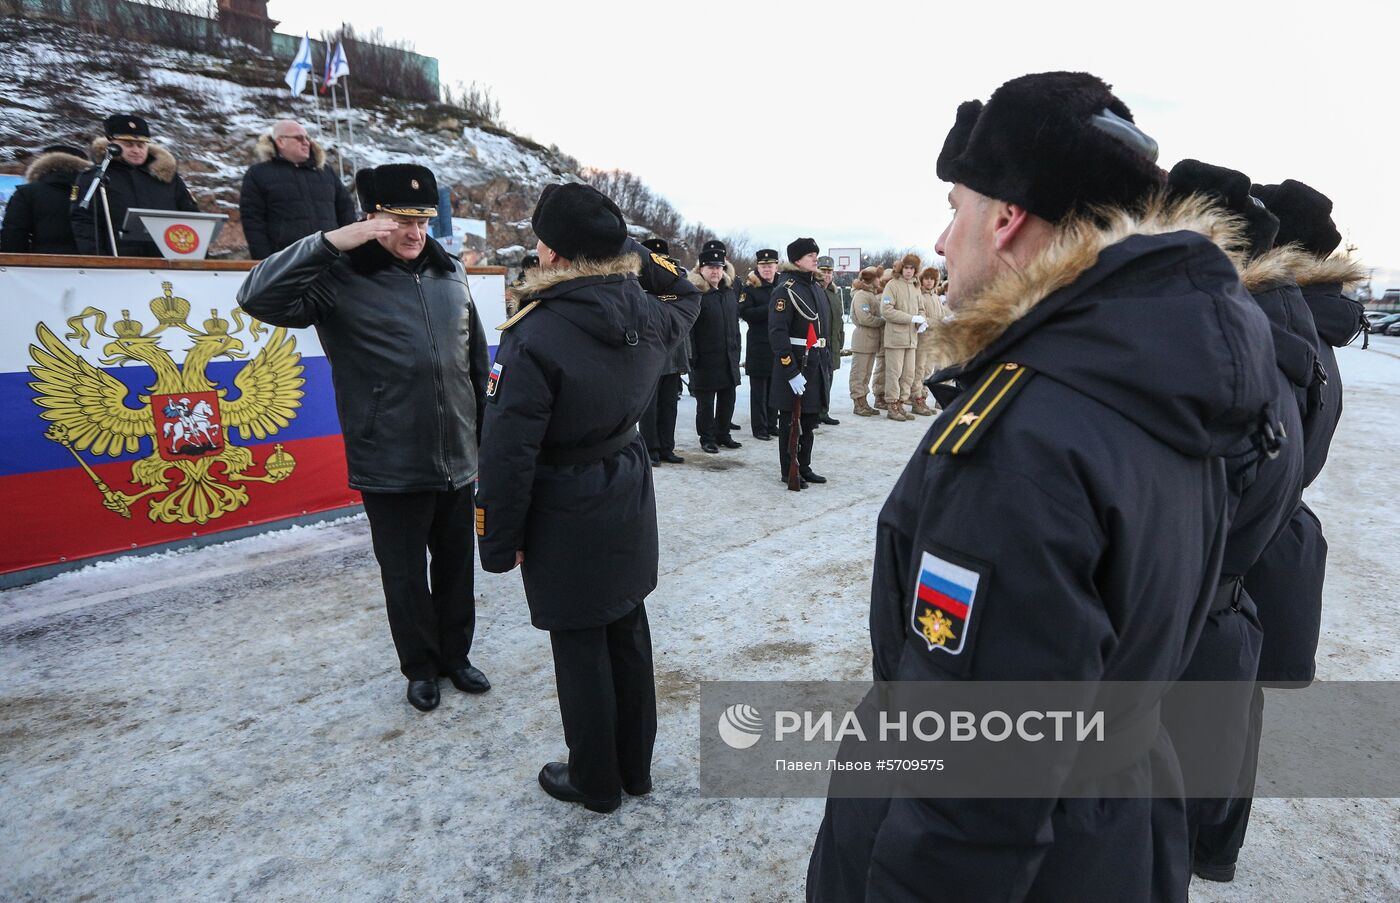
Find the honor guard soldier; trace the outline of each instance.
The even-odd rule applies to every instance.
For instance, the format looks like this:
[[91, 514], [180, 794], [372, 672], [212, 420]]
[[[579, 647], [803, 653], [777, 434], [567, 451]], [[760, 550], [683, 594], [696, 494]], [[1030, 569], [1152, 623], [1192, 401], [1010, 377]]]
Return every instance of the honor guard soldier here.
[[771, 440], [777, 428], [777, 411], [770, 399], [773, 359], [773, 350], [768, 338], [768, 325], [771, 296], [779, 266], [779, 254], [777, 250], [764, 248], [757, 251], [755, 269], [747, 276], [739, 300], [739, 314], [746, 324], [744, 368], [749, 380], [751, 427], [754, 438], [763, 441]]
[[[840, 369], [840, 355], [844, 345], [844, 312], [839, 290], [834, 281], [834, 259], [824, 255], [818, 258], [818, 277], [822, 287], [827, 294], [830, 304], [828, 347], [828, 358], [832, 372], [831, 383], [835, 384], [834, 372]], [[829, 410], [823, 408], [818, 421], [823, 425], [838, 425], [840, 421], [830, 416]]]
[[[782, 266], [773, 290], [769, 316], [768, 333], [774, 356], [770, 396], [779, 413], [779, 456], [782, 480], [794, 489], [827, 482], [826, 478], [814, 472], [811, 466], [815, 432], [822, 411], [829, 406], [831, 370], [829, 363], [830, 302], [817, 277], [819, 247], [812, 238], [798, 238], [787, 246], [788, 263]], [[790, 477], [790, 453], [792, 432], [800, 429], [797, 456], [799, 483], [792, 487]]]
[[351, 486], [361, 492], [383, 584], [389, 623], [411, 705], [426, 712], [439, 704], [438, 678], [445, 675], [461, 691], [480, 694], [491, 686], [469, 659], [475, 624], [472, 484], [477, 476], [480, 415], [487, 385], [488, 346], [461, 264], [427, 234], [437, 208], [437, 187], [432, 171], [415, 164], [392, 164], [358, 171], [354, 180], [367, 219], [332, 231], [310, 235], [263, 260], [250, 274], [237, 295], [242, 308], [265, 323], [296, 328], [314, 326], [331, 367]]
[[605, 813], [619, 807], [622, 790], [636, 796], [651, 790], [650, 764], [657, 723], [650, 634], [644, 602], [658, 581], [658, 536], [652, 469], [636, 426], [669, 355], [697, 318], [700, 296], [681, 268], [629, 238], [618, 206], [595, 189], [579, 183], [547, 186], [531, 217], [542, 265], [526, 278], [520, 311], [506, 322], [488, 388], [476, 514], [482, 567], [499, 574], [519, 566], [533, 625], [550, 633], [568, 761], [545, 764], [538, 782], [553, 797]]
[[[1231, 501], [1224, 454], [1265, 435], [1276, 376], [1266, 320], [1242, 287], [1231, 257], [1210, 239], [1219, 225], [1197, 205], [1164, 203], [1155, 145], [1107, 85], [1086, 73], [1057, 72], [1014, 78], [983, 102], [962, 103], [937, 161], [938, 178], [952, 184], [953, 219], [935, 246], [948, 263], [950, 319], [938, 329], [940, 356], [951, 365], [933, 376], [944, 407], [918, 444], [878, 518], [870, 617], [874, 677], [879, 681], [1172, 681], [1178, 678], [1215, 597]], [[1185, 903], [1189, 881], [1186, 822], [1176, 754], [1161, 727], [1153, 694], [1137, 693], [1131, 704], [1107, 711], [1109, 733], [1124, 739], [1110, 773], [1068, 751], [1045, 767], [1073, 789], [1057, 799], [829, 799], [808, 872], [809, 900], [1087, 900]]]
[[110, 154], [113, 158], [105, 174], [105, 195], [100, 189], [86, 208], [80, 206], [93, 180], [99, 177], [100, 167], [93, 167], [77, 179], [71, 196], [74, 203], [71, 212], [72, 229], [80, 254], [111, 255], [113, 251], [108, 231], [108, 216], [117, 241], [117, 254], [124, 257], [162, 257], [156, 243], [143, 232], [140, 236], [126, 236], [122, 230], [128, 208], [138, 208], [193, 212], [199, 209], [178, 173], [178, 162], [169, 151], [151, 142], [150, 131], [146, 120], [133, 114], [115, 114], [104, 119], [104, 137], [92, 142], [92, 157], [100, 162]]
[[[670, 354], [659, 378], [652, 398], [642, 416], [639, 426], [654, 467], [662, 463], [683, 464], [686, 460], [675, 452], [675, 427], [683, 376], [689, 372], [689, 338], [687, 334], [670, 350]], [[655, 237], [642, 242], [642, 246], [677, 265], [677, 261], [671, 256], [669, 245], [665, 240]]]

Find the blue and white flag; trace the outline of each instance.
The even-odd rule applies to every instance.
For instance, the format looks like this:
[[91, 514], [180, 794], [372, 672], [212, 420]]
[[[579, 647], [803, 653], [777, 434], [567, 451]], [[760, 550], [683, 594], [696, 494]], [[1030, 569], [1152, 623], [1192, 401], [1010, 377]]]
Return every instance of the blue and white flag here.
[[334, 53], [327, 59], [325, 85], [335, 85], [339, 79], [350, 74], [350, 70], [343, 46], [343, 40], [338, 40]]
[[309, 37], [309, 33], [304, 33], [298, 52], [285, 76], [285, 81], [288, 85], [293, 95], [299, 95], [304, 90], [307, 80], [313, 69], [312, 55]]

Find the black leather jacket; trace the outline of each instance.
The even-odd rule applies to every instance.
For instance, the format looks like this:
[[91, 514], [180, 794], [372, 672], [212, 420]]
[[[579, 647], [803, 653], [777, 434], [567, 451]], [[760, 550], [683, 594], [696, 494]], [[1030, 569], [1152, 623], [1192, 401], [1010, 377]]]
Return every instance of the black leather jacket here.
[[399, 262], [375, 241], [341, 254], [317, 232], [270, 256], [253, 269], [237, 295], [242, 309], [266, 323], [291, 327], [315, 326], [330, 364], [352, 488], [372, 492], [446, 491], [467, 485], [477, 476], [481, 409], [489, 366], [486, 339], [460, 264], [430, 238], [422, 254], [412, 263]]

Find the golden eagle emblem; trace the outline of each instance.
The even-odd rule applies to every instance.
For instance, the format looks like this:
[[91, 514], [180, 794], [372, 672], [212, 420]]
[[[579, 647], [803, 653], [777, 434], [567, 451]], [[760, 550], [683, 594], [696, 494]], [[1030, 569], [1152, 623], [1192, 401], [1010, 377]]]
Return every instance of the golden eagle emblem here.
[[[255, 356], [232, 379], [238, 397], [227, 401], [229, 390], [214, 383], [205, 372], [214, 358], [244, 359], [249, 356], [239, 335], [246, 331], [249, 342], [269, 332], [264, 324], [233, 310], [234, 329], [213, 310], [201, 329], [189, 325], [190, 302], [173, 294], [173, 283], [165, 282], [162, 295], [148, 305], [158, 324], [149, 331], [126, 310], [107, 332], [107, 312], [91, 307], [66, 320], [70, 330], [65, 337], [87, 348], [94, 332], [110, 340], [102, 348], [102, 365], [144, 364], [154, 370], [154, 380], [130, 407], [128, 386], [82, 357], [41, 322], [36, 329], [38, 343], [30, 346], [35, 404], [43, 409], [40, 416], [51, 423], [44, 435], [68, 449], [101, 492], [104, 508], [130, 519], [132, 504], [150, 495], [148, 515], [153, 522], [204, 524], [248, 503], [247, 482], [278, 483], [291, 474], [297, 462], [278, 443], [262, 463], [262, 474], [248, 473], [255, 463], [252, 451], [232, 443], [232, 430], [237, 429], [241, 438], [263, 440], [287, 427], [296, 416], [305, 382], [295, 339], [280, 327], [273, 330]], [[132, 494], [106, 485], [79, 452], [114, 457], [147, 449], [151, 452], [131, 465]], [[181, 365], [161, 344], [162, 332], [181, 329], [193, 339]]]

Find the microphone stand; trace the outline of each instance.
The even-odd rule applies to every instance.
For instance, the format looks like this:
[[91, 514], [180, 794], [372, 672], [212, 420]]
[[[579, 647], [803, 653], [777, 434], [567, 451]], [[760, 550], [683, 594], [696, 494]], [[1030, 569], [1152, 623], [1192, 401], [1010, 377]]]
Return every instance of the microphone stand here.
[[90, 207], [94, 194], [100, 190], [104, 217], [107, 227], [112, 257], [119, 257], [106, 189], [106, 173], [112, 161], [121, 154], [120, 146], [113, 144], [108, 147], [106, 156], [96, 176], [90, 185], [85, 196], [79, 204], [79, 208], [85, 210]]

